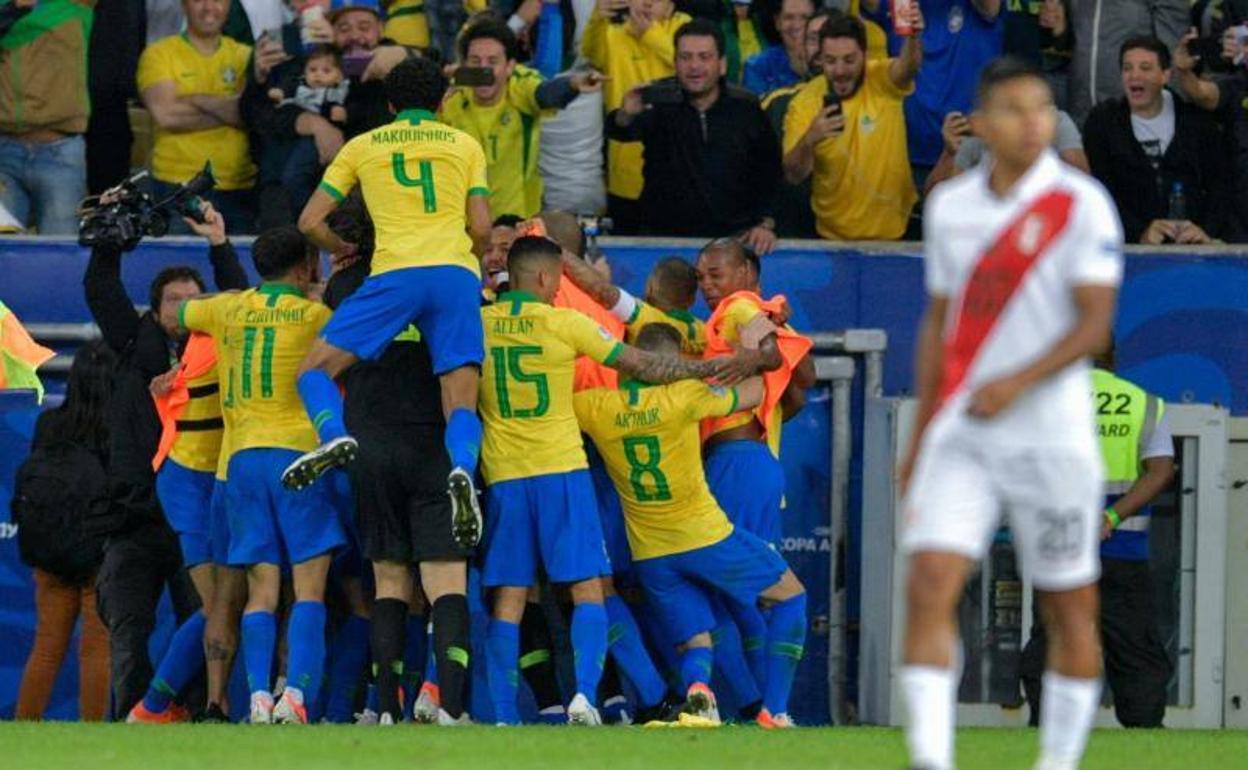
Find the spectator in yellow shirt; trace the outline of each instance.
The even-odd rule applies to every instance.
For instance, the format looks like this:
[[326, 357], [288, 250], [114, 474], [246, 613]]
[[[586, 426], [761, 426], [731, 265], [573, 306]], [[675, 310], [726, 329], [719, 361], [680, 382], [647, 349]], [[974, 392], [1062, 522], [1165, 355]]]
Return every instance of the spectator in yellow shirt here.
[[467, 25], [459, 40], [461, 66], [491, 69], [494, 82], [490, 85], [453, 90], [442, 103], [439, 120], [472, 135], [481, 144], [486, 156], [492, 218], [512, 213], [528, 219], [542, 208], [542, 183], [538, 168], [541, 117], [570, 104], [579, 93], [600, 90], [603, 84], [601, 76], [592, 69], [546, 80], [535, 70], [517, 64], [518, 41], [507, 24], [492, 16], [483, 16]]
[[923, 58], [919, 34], [923, 24], [918, 2], [911, 5], [915, 34], [907, 38], [897, 59], [868, 60], [866, 31], [860, 19], [848, 16], [830, 19], [820, 31], [820, 54], [823, 76], [814, 78], [793, 99], [785, 116], [783, 170], [789, 184], [800, 184], [813, 175], [811, 203], [820, 237], [833, 240], [892, 240], [904, 237], [917, 196], [909, 163], [902, 101], [912, 90]]
[[[182, 0], [187, 24], [186, 32], [160, 40], [145, 49], [139, 60], [137, 79], [139, 92], [156, 125], [152, 162], [153, 192], [160, 198], [195, 175], [210, 160], [216, 180], [216, 189], [207, 196], [234, 232], [249, 232], [254, 215], [253, 185], [257, 173], [249, 154], [248, 138], [241, 126], [239, 101], [252, 48], [222, 35], [230, 0]], [[186, 229], [180, 220], [171, 226]]]
[[[692, 18], [687, 14], [676, 12], [671, 0], [600, 0], [582, 37], [582, 52], [591, 64], [608, 77], [604, 90], [604, 107], [608, 113], [621, 107], [626, 94], [633, 88], [674, 74], [675, 32]], [[608, 190], [608, 206], [616, 234], [631, 234], [640, 231], [643, 153], [641, 144], [609, 141], [607, 162]]]

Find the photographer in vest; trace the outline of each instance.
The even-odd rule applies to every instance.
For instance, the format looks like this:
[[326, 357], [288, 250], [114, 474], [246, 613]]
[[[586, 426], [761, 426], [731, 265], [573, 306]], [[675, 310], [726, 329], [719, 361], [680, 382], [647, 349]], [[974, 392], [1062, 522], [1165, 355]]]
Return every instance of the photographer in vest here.
[[[1175, 474], [1174, 448], [1164, 401], [1113, 373], [1113, 347], [1097, 361], [1093, 374], [1093, 394], [1101, 452], [1105, 468], [1106, 505], [1101, 532], [1100, 620], [1106, 679], [1113, 696], [1116, 717], [1124, 727], [1156, 728], [1162, 726], [1172, 665], [1160, 636], [1149, 562], [1149, 530], [1152, 502], [1170, 486]], [[1040, 712], [1040, 678], [1047, 646], [1044, 628], [1037, 622], [1023, 655], [1021, 675], [1034, 722]]]

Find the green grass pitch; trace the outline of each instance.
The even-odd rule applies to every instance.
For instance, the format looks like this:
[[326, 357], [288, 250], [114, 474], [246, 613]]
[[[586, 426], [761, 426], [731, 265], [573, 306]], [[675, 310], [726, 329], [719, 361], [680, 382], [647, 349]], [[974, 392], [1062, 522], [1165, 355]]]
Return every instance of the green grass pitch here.
[[[801, 729], [785, 732], [764, 732], [755, 728], [728, 727], [714, 730], [617, 728], [589, 729], [538, 727], [445, 729], [404, 725], [391, 728], [173, 725], [167, 726], [55, 723], [0, 723], [0, 767], [19, 769], [182, 770], [311, 770], [319, 768], [424, 768], [626, 770], [776, 768], [834, 770], [905, 770], [904, 746], [900, 731], [879, 728]], [[1098, 731], [1093, 737], [1083, 770], [1231, 770], [1248, 767], [1248, 732], [1192, 732], [1172, 731]], [[1035, 753], [1035, 731], [971, 729], [959, 732], [958, 753], [960, 770], [1029, 770]]]

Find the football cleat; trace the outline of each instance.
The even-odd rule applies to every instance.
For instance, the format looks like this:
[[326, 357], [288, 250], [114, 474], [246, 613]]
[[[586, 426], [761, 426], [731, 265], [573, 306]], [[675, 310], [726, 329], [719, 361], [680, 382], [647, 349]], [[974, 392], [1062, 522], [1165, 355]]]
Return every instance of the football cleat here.
[[354, 724], [358, 726], [375, 726], [379, 724], [379, 716], [377, 712], [365, 707], [364, 711], [355, 713], [354, 718]]
[[302, 693], [296, 688], [289, 687], [284, 690], [280, 699], [273, 709], [272, 716], [274, 722], [280, 724], [308, 724], [308, 716]]
[[757, 724], [764, 729], [786, 729], [795, 728], [796, 725], [787, 713], [783, 713], [772, 715], [768, 710], [764, 708], [760, 712], [756, 720]]
[[659, 703], [649, 707], [638, 709], [636, 724], [644, 725], [654, 722], [676, 722], [680, 713], [682, 704], [674, 700], [671, 695], [666, 695]]
[[475, 547], [481, 540], [483, 524], [477, 493], [472, 476], [464, 469], [455, 467], [448, 476], [448, 492], [452, 505], [452, 533], [455, 540], [461, 547], [466, 549]]
[[447, 727], [453, 727], [468, 726], [472, 724], [470, 717], [466, 712], [461, 714], [459, 718], [451, 717], [444, 709], [439, 709], [436, 723], [440, 726]]
[[358, 442], [351, 436], [341, 436], [302, 455], [289, 465], [282, 473], [281, 482], [287, 489], [297, 491], [307, 488], [330, 469], [347, 465], [355, 459], [358, 453]]
[[435, 724], [439, 722], [440, 700], [440, 690], [437, 684], [430, 682], [424, 682], [421, 687], [416, 700], [413, 705], [412, 720], [418, 723], [425, 724]]
[[154, 712], [147, 709], [141, 698], [126, 716], [126, 723], [134, 724], [138, 723], [147, 724], [169, 724], [189, 721], [189, 713], [184, 707], [172, 702], [163, 712]]
[[380, 726], [395, 726], [395, 720], [389, 712], [381, 714], [377, 724]]
[[274, 699], [271, 694], [267, 692], [259, 691], [251, 694], [250, 703], [250, 713], [249, 722], [252, 724], [273, 724]]
[[721, 722], [716, 700], [713, 693], [708, 686], [702, 683], [695, 683], [689, 687], [686, 696], [686, 703], [682, 712], [693, 715], [717, 724]]
[[585, 695], [577, 693], [567, 708], [568, 725], [591, 726], [602, 726], [601, 717], [597, 709], [593, 706]]
[[599, 710], [605, 724], [618, 724], [626, 726], [633, 724], [633, 717], [628, 708], [628, 699], [622, 695], [616, 695], [603, 701]]

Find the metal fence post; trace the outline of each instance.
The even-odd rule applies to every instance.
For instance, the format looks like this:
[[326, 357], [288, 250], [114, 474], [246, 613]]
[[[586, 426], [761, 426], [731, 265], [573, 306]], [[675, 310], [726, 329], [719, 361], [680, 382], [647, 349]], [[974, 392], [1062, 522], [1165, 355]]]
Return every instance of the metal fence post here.
[[829, 493], [830, 518], [829, 533], [831, 544], [829, 561], [828, 693], [830, 718], [833, 724], [845, 724], [845, 698], [847, 678], [846, 613], [847, 605], [844, 584], [838, 585], [839, 561], [847, 541], [848, 523], [848, 493], [850, 461], [852, 450], [852, 420], [851, 411], [852, 387], [856, 366], [853, 358], [842, 356], [830, 357], [816, 357], [814, 361], [818, 381], [831, 384], [831, 465]]

